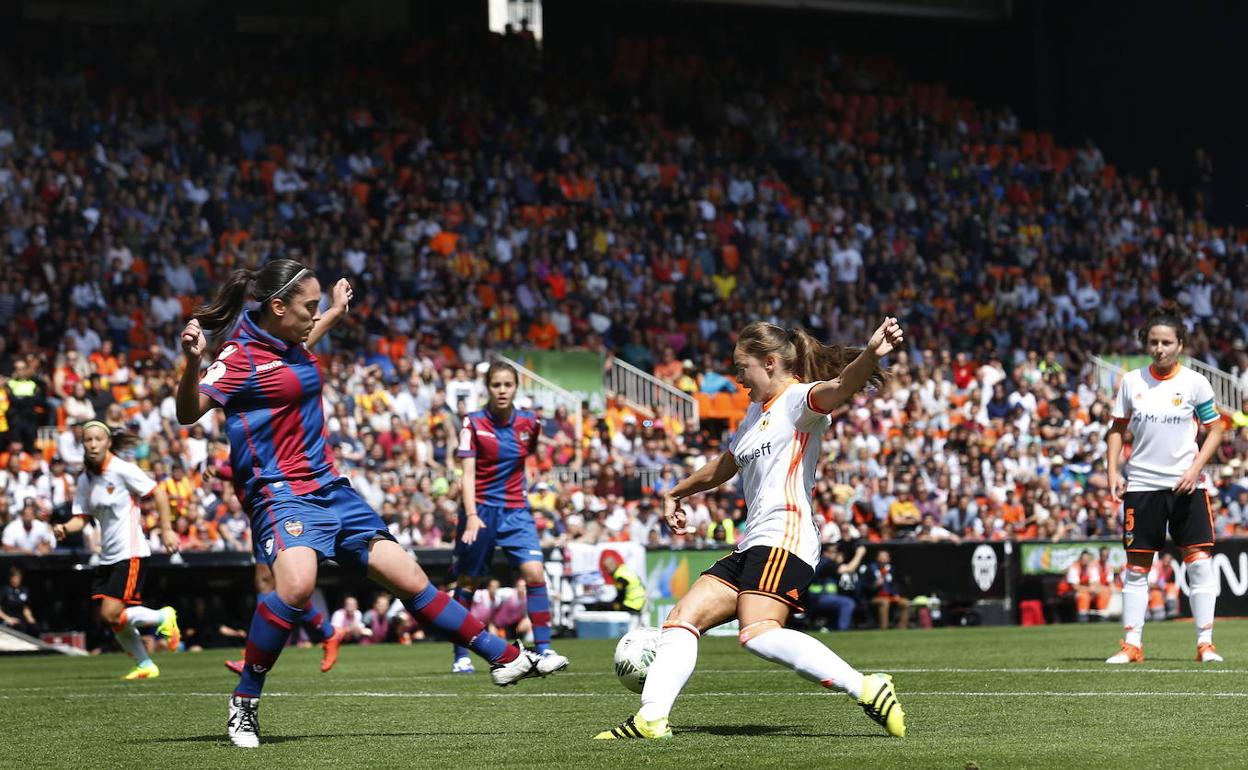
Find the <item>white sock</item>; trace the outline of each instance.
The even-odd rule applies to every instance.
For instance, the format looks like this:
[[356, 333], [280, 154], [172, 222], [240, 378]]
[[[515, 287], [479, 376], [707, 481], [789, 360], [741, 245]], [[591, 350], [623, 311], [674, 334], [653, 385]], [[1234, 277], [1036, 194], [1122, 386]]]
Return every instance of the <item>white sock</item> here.
[[1186, 577], [1189, 588], [1189, 599], [1198, 635], [1198, 644], [1212, 643], [1212, 638], [1216, 599], [1219, 589], [1211, 558], [1206, 556], [1187, 563], [1186, 568]]
[[754, 636], [744, 643], [744, 647], [751, 652], [767, 660], [784, 665], [794, 670], [798, 675], [827, 687], [835, 687], [842, 690], [855, 699], [861, 697], [864, 676], [818, 640], [801, 632], [780, 628]]
[[142, 606], [132, 606], [125, 609], [126, 620], [128, 624], [135, 627], [149, 627], [159, 625], [164, 619], [162, 611], [152, 609]]
[[700, 635], [692, 625], [680, 624], [662, 628], [655, 658], [648, 671], [642, 695], [642, 703], [639, 715], [648, 722], [668, 717], [675, 700], [693, 673], [696, 663]]
[[1137, 647], [1141, 646], [1143, 630], [1148, 602], [1148, 572], [1129, 565], [1125, 574], [1122, 595], [1123, 606], [1122, 619], [1124, 630], [1124, 641]]
[[123, 650], [133, 658], [139, 666], [151, 664], [149, 656], [138, 631], [132, 624], [127, 624], [120, 630], [114, 630], [115, 636]]

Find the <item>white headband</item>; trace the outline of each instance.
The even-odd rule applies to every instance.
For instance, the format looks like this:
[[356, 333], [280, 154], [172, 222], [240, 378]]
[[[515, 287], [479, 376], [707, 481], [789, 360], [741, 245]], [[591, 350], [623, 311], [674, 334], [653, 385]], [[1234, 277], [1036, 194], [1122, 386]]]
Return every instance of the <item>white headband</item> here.
[[297, 273], [285, 284], [260, 303], [263, 304], [277, 297], [300, 280], [306, 275], [310, 273], [309, 269], [303, 268]]

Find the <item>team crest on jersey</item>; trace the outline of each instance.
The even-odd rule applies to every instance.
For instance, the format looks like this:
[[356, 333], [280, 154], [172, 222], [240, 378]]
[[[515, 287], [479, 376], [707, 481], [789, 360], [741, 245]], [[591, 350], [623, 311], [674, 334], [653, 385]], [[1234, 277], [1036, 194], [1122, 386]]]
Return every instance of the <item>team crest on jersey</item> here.
[[291, 537], [299, 537], [304, 531], [304, 525], [302, 521], [296, 520], [284, 522], [284, 528]]
[[760, 432], [766, 430], [769, 424], [769, 419], [770, 413], [766, 411], [762, 416], [759, 423], [759, 428]]
[[1131, 531], [1126, 531], [1124, 534], [1124, 540], [1125, 546], [1129, 548], [1133, 544], [1134, 540], [1134, 533]]
[[526, 430], [519, 431], [519, 442], [522, 444], [527, 444], [530, 439], [530, 432]]
[[1182, 393], [1176, 392], [1173, 396], [1172, 401], [1173, 405], [1177, 407], [1182, 405], [1183, 398]]
[[108, 483], [106, 486], [106, 490], [108, 494], [113, 494], [116, 488], [113, 483]]

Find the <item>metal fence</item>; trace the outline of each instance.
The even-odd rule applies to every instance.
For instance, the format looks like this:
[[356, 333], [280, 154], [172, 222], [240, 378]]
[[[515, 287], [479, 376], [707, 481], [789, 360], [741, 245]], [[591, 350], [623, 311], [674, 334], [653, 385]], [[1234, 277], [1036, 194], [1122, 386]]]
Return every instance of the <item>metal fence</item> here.
[[685, 424], [687, 429], [700, 427], [697, 403], [692, 396], [653, 376], [615, 357], [604, 376], [605, 388], [633, 405], [650, 410], [659, 407], [667, 414], [674, 416]]
[[1213, 367], [1199, 360], [1187, 357], [1184, 361], [1184, 365], [1205, 376], [1212, 386], [1217, 404], [1235, 411], [1239, 409], [1243, 395], [1240, 391], [1236, 378], [1223, 370]]
[[[1217, 405], [1238, 411], [1242, 397], [1235, 376], [1196, 359], [1184, 357], [1183, 365], [1205, 376], [1212, 385]], [[1123, 375], [1128, 371], [1124, 367], [1098, 356], [1092, 356], [1091, 360], [1094, 368], [1096, 382], [1098, 389], [1111, 396], [1115, 395]]]
[[582, 455], [582, 434], [583, 418], [581, 400], [577, 395], [544, 378], [521, 364], [504, 356], [499, 356], [499, 359], [513, 366], [519, 374], [519, 385], [516, 398], [526, 397], [530, 400], [532, 407], [542, 407], [548, 417], [553, 415], [556, 409], [561, 406], [565, 408], [575, 431], [574, 441], [576, 465], [578, 465]]

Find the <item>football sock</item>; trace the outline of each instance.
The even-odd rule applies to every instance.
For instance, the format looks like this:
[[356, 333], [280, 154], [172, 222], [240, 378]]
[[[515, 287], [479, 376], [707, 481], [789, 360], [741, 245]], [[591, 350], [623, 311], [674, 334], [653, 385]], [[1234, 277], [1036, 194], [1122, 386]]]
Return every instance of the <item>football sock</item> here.
[[1212, 638], [1216, 598], [1219, 588], [1217, 579], [1212, 566], [1212, 559], [1207, 551], [1199, 551], [1185, 558], [1187, 583], [1189, 587], [1189, 598], [1193, 617], [1198, 633], [1198, 644], [1212, 643]]
[[314, 643], [320, 643], [331, 637], [335, 630], [326, 615], [309, 603], [305, 610], [305, 614], [302, 621], [302, 625], [310, 640]]
[[404, 605], [416, 617], [446, 634], [456, 643], [466, 646], [494, 664], [509, 663], [520, 655], [518, 648], [488, 632], [480, 621], [468, 613], [467, 609], [455, 602], [445, 593], [438, 590], [430, 583], [423, 590], [404, 601]]
[[[473, 598], [473, 590], [469, 588], [461, 586], [457, 586], [454, 592], [454, 600], [462, 606], [470, 611]], [[459, 658], [468, 657], [469, 651], [467, 647], [456, 643], [453, 647], [454, 659], [458, 660]]]
[[649, 668], [643, 690], [639, 714], [646, 722], [668, 717], [675, 700], [691, 676], [696, 665], [700, 633], [694, 626], [684, 623], [669, 623], [664, 625], [660, 635], [654, 660]]
[[136, 627], [148, 627], [157, 625], [163, 620], [161, 611], [141, 606], [134, 606], [126, 608], [125, 613], [126, 622], [130, 625]]
[[287, 641], [294, 626], [302, 621], [306, 610], [286, 604], [274, 591], [265, 595], [257, 606], [246, 641], [243, 670], [234, 694], [246, 697], [260, 697], [267, 674], [273, 667]]
[[546, 583], [526, 583], [526, 605], [527, 613], [532, 625], [533, 639], [536, 651], [543, 654], [550, 646], [551, 633], [550, 629], [551, 613]]
[[1122, 619], [1124, 630], [1124, 641], [1139, 648], [1142, 643], [1142, 635], [1148, 603], [1148, 569], [1134, 565], [1129, 565], [1126, 570], [1122, 592], [1123, 608]]
[[812, 637], [800, 632], [788, 629], [776, 628], [748, 638], [742, 646], [759, 657], [789, 667], [802, 677], [821, 684], [825, 687], [841, 689], [856, 700], [861, 696], [864, 677], [825, 645]]
[[[315, 608], [310, 602], [305, 609], [305, 614], [299, 623], [307, 634], [312, 643], [320, 643], [334, 634], [334, 629], [327, 616]], [[274, 592], [265, 592], [257, 596], [257, 606], [267, 598], [275, 593]]]
[[114, 635], [122, 649], [140, 666], [150, 665], [151, 661], [137, 628], [129, 621], [129, 608], [123, 611], [118, 621], [113, 627]]

